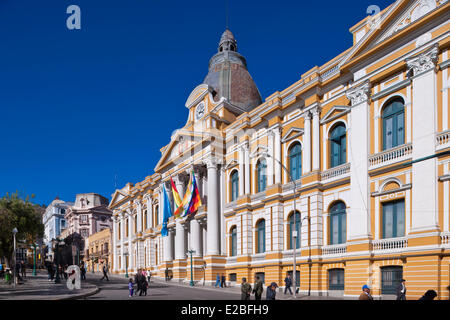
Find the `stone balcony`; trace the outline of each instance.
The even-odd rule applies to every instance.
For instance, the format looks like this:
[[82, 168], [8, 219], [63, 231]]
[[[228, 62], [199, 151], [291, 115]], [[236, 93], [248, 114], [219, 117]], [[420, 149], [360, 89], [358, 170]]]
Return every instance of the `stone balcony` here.
[[450, 231], [445, 231], [447, 232], [442, 232], [440, 236], [441, 240], [441, 246], [445, 247], [449, 247], [450, 249]]
[[322, 255], [341, 255], [346, 253], [347, 251], [347, 245], [345, 242], [344, 244], [340, 244], [323, 246], [322, 249]]
[[369, 170], [375, 169], [413, 158], [412, 157], [412, 144], [405, 144], [403, 145], [389, 149], [385, 151], [369, 156], [368, 161], [369, 159]]
[[436, 150], [441, 150], [450, 147], [450, 130], [449, 130], [436, 134]]
[[322, 172], [320, 175], [321, 175], [321, 180], [324, 184], [325, 183], [335, 180], [341, 179], [347, 176], [349, 176], [350, 172], [350, 163], [346, 163]]
[[377, 253], [397, 253], [403, 251], [408, 247], [408, 241], [406, 237], [400, 237], [396, 238], [382, 239], [372, 241], [372, 250]]

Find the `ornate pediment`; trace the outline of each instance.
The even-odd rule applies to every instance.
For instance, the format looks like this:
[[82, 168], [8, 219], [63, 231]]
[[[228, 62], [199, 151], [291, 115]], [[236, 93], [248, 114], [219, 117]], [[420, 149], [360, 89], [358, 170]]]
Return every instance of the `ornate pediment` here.
[[369, 29], [365, 35], [359, 40], [340, 62], [339, 67], [350, 63], [358, 57], [363, 55], [372, 49], [376, 47], [391, 37], [402, 31], [417, 21], [422, 19], [439, 8], [447, 4], [448, 0], [419, 0], [413, 1], [409, 0], [398, 0], [384, 11], [379, 18], [375, 19], [377, 23], [369, 23], [372, 19], [368, 18], [368, 24]]
[[325, 124], [330, 122], [336, 119], [341, 117], [349, 112], [350, 112], [351, 108], [348, 106], [342, 106], [336, 105], [338, 106], [333, 106], [325, 115], [321, 120], [320, 122], [321, 124]]
[[[207, 94], [209, 94], [213, 92], [213, 88], [206, 84], [202, 84], [198, 86], [191, 92], [191, 93], [186, 102], [185, 106], [189, 109], [194, 106], [196, 106], [199, 102], [203, 100]], [[213, 101], [213, 99], [210, 100]]]
[[119, 203], [123, 201], [128, 199], [128, 194], [121, 190], [117, 189], [114, 193], [110, 202], [109, 207], [112, 208]]
[[303, 128], [291, 127], [287, 132], [282, 138], [281, 140], [283, 144], [284, 143], [287, 142], [296, 138], [299, 137], [304, 134], [304, 130]]
[[421, 18], [447, 1], [437, 0], [420, 0], [414, 2], [401, 14], [398, 17], [374, 43], [377, 44], [383, 41], [399, 31], [400, 31]]

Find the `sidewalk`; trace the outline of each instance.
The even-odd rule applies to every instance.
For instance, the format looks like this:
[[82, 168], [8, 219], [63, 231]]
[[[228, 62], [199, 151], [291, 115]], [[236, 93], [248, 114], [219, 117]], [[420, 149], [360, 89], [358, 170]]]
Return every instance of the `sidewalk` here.
[[[277, 291], [276, 298], [278, 300], [345, 300], [342, 298], [336, 297], [314, 296], [310, 296], [302, 294], [297, 294], [296, 299], [291, 295], [283, 293], [284, 289], [279, 288]], [[218, 292], [219, 291], [231, 293], [236, 293], [240, 298], [241, 291], [240, 286], [228, 287], [223, 288], [217, 287], [217, 288], [211, 285], [203, 285], [202, 281], [195, 284], [194, 288], [198, 289], [207, 290]], [[173, 286], [190, 287], [189, 282], [180, 282], [171, 280], [167, 282], [162, 279], [151, 277], [151, 283], [170, 285]], [[109, 277], [124, 279], [124, 275], [113, 274], [109, 274]], [[264, 285], [264, 291], [262, 296], [262, 300], [265, 300], [267, 285]], [[254, 300], [254, 296], [252, 293], [251, 299]], [[130, 274], [130, 277], [134, 277], [134, 274]]]
[[4, 282], [4, 280], [0, 280], [0, 300], [57, 300], [78, 299], [92, 295], [98, 292], [98, 287], [83, 281], [81, 283], [81, 289], [77, 290], [69, 290], [66, 285], [66, 279], [61, 279], [61, 284], [55, 284], [54, 281], [50, 282], [47, 277], [47, 272], [39, 270], [36, 276], [32, 276], [32, 270], [27, 271], [27, 277], [23, 279], [24, 281], [19, 284], [14, 288], [13, 284], [9, 285]]

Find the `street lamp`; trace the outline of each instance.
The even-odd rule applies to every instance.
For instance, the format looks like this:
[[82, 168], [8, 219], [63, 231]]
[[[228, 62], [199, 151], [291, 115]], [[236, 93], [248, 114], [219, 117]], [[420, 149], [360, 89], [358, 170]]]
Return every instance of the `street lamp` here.
[[195, 252], [195, 250], [188, 250], [189, 255], [190, 253], [191, 267], [191, 275], [190, 286], [194, 286], [193, 275], [193, 260], [192, 256]]
[[13, 234], [13, 244], [14, 248], [13, 253], [14, 263], [13, 267], [14, 271], [14, 280], [13, 282], [14, 286], [15, 289], [16, 285], [16, 251], [16, 235], [18, 232], [17, 228], [15, 228], [12, 230]]
[[[296, 208], [296, 201], [297, 185], [291, 174], [287, 168], [277, 159], [273, 157], [269, 154], [267, 153], [263, 153], [263, 157], [270, 157], [278, 163], [279, 163], [284, 170], [288, 175], [291, 181], [294, 185], [294, 214], [293, 218], [294, 226], [293, 224], [294, 230], [293, 232], [292, 230], [294, 246], [293, 247], [293, 289], [294, 289], [293, 293], [293, 297], [296, 298], [296, 251], [297, 237], [296, 218], [295, 216], [297, 211]], [[300, 230], [304, 219], [308, 218], [308, 216], [305, 216], [304, 218], [300, 220]]]
[[38, 245], [37, 243], [33, 243], [34, 251], [34, 262], [32, 275], [35, 276], [37, 275], [36, 271], [37, 255], [37, 251]]

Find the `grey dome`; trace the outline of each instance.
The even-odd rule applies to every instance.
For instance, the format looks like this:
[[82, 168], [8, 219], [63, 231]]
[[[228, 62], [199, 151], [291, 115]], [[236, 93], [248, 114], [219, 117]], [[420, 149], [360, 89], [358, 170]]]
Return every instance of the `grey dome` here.
[[247, 69], [247, 64], [245, 58], [237, 52], [237, 42], [231, 32], [227, 29], [222, 35], [219, 43], [218, 52], [210, 59], [209, 66], [209, 71], [203, 82], [213, 88], [215, 92], [214, 99], [219, 101], [220, 97], [225, 97], [229, 103], [239, 107], [245, 111], [249, 111], [262, 103], [261, 96], [257, 87]]

